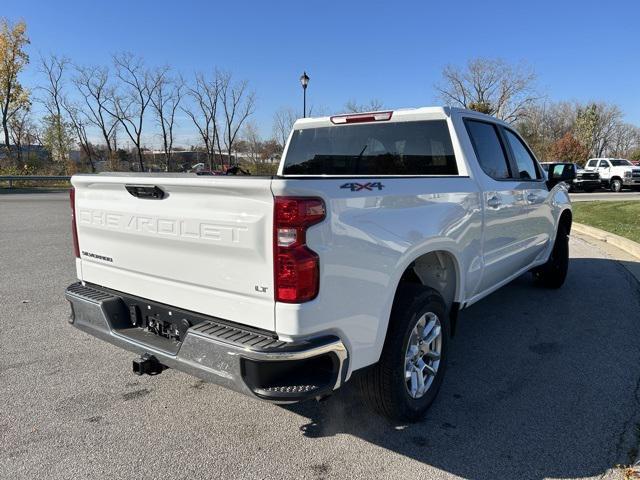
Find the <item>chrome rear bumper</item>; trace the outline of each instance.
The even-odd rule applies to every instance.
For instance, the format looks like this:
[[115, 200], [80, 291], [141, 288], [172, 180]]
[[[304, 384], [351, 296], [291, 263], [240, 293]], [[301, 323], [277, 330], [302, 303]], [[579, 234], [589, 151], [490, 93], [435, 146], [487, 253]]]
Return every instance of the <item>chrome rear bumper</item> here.
[[[334, 336], [325, 336], [293, 342], [283, 342], [271, 333], [245, 329], [239, 325], [185, 311], [93, 285], [76, 283], [66, 289], [65, 296], [72, 306], [71, 322], [75, 327], [112, 344], [141, 355], [153, 355], [161, 364], [245, 394], [278, 403], [288, 403], [323, 396], [340, 387], [346, 376], [348, 356], [346, 348], [340, 339]], [[133, 325], [129, 316], [131, 306], [138, 304], [156, 310], [166, 308], [179, 318], [182, 313], [190, 318], [193, 324], [180, 341], [169, 345], [166, 340]]]

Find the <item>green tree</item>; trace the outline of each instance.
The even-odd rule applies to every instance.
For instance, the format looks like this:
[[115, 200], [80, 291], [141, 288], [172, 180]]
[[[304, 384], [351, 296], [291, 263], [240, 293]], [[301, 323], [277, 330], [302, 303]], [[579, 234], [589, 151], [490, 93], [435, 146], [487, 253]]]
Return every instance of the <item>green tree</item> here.
[[589, 155], [594, 151], [595, 140], [597, 133], [599, 119], [596, 105], [592, 103], [584, 107], [578, 108], [575, 126], [576, 137], [580, 143], [584, 145], [587, 150]]
[[590, 157], [600, 157], [609, 152], [615, 148], [615, 141], [622, 124], [622, 111], [615, 105], [600, 102], [598, 103], [590, 103], [583, 107], [579, 107], [577, 111], [575, 127], [576, 138], [587, 148]]
[[23, 88], [18, 79], [18, 75], [29, 62], [29, 58], [24, 48], [30, 43], [26, 33], [26, 23], [22, 21], [15, 24], [10, 23], [7, 18], [0, 18], [0, 114], [5, 146], [10, 152], [10, 138], [9, 127], [11, 119], [22, 109], [29, 107], [29, 92]]
[[69, 153], [75, 141], [71, 125], [60, 116], [54, 115], [50, 115], [43, 118], [43, 136], [42, 141], [44, 146], [48, 151], [53, 161], [56, 166], [55, 170], [60, 173], [66, 172], [70, 174], [74, 173], [75, 169], [69, 160]]

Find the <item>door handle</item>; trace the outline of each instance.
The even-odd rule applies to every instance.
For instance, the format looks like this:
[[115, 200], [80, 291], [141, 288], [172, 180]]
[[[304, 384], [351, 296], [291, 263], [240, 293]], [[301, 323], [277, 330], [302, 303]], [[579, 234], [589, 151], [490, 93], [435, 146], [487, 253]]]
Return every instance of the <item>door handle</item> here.
[[536, 194], [534, 193], [530, 193], [527, 195], [527, 199], [530, 203], [534, 203], [536, 202], [538, 198]]
[[499, 197], [497, 196], [491, 196], [487, 201], [487, 205], [491, 208], [497, 208], [501, 205], [501, 201]]

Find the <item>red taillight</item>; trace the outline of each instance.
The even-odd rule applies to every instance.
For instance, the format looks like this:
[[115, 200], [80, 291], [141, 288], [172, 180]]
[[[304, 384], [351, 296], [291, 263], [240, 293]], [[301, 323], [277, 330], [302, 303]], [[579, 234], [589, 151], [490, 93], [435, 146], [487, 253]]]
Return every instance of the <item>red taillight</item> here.
[[330, 117], [331, 122], [335, 124], [360, 123], [379, 121], [387, 121], [391, 119], [393, 113], [391, 110], [386, 112], [376, 112], [357, 114], [339, 115]]
[[70, 200], [71, 211], [72, 225], [72, 233], [74, 253], [76, 258], [80, 258], [80, 253], [78, 239], [76, 220], [75, 209], [75, 188], [72, 187], [69, 192]]
[[318, 255], [306, 246], [306, 231], [309, 227], [322, 221], [326, 215], [324, 203], [321, 198], [305, 197], [275, 197], [274, 220], [274, 264], [275, 300], [287, 303], [300, 303], [311, 300], [317, 296], [319, 289], [319, 260]]

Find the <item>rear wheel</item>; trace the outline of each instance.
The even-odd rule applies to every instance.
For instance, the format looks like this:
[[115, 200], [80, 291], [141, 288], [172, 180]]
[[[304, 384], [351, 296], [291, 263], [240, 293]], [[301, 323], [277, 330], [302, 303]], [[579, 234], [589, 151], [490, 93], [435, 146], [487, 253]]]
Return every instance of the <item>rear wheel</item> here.
[[366, 370], [357, 378], [365, 400], [373, 409], [390, 418], [402, 421], [417, 421], [422, 417], [436, 397], [442, 381], [446, 365], [450, 327], [444, 301], [437, 291], [420, 285], [402, 284], [400, 296], [393, 309], [385, 343], [379, 362]]
[[612, 192], [620, 192], [622, 189], [622, 181], [619, 179], [612, 179], [610, 183], [610, 188]]
[[545, 287], [557, 289], [561, 287], [565, 281], [568, 270], [569, 256], [569, 246], [568, 227], [561, 223], [558, 228], [557, 234], [553, 249], [547, 262], [533, 270], [534, 277], [538, 283]]

